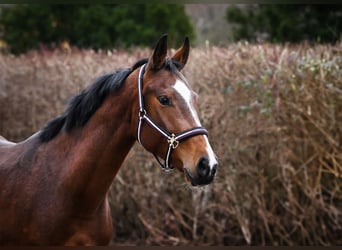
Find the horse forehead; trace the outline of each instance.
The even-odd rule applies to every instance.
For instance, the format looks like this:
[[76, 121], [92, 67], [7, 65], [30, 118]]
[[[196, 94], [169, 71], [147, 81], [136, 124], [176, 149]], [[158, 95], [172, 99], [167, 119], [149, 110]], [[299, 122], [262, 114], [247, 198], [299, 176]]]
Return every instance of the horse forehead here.
[[150, 79], [147, 81], [150, 83], [148, 83], [151, 88], [158, 89], [166, 89], [173, 85], [177, 78], [178, 77], [171, 72], [172, 71], [166, 70], [161, 70], [152, 75], [148, 75], [150, 76]]

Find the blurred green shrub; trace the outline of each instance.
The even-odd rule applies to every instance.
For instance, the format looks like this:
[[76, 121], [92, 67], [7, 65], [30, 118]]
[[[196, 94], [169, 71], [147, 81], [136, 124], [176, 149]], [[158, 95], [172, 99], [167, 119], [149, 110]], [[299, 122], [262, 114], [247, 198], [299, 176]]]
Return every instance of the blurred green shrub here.
[[75, 46], [83, 48], [111, 48], [117, 46], [123, 47], [134, 46], [152, 46], [151, 41], [155, 41], [161, 34], [168, 33], [174, 40], [170, 41], [172, 46], [181, 41], [187, 34], [192, 40], [194, 37], [194, 32], [189, 19], [185, 13], [184, 6], [180, 4], [134, 4], [106, 5], [39, 5], [31, 4], [29, 5], [8, 5], [1, 7], [0, 22], [0, 39], [4, 40], [9, 46], [10, 52], [18, 54], [41, 45], [54, 46], [66, 41]]
[[342, 35], [342, 5], [303, 5], [297, 4], [293, 5], [273, 4], [245, 5], [243, 7], [233, 5], [227, 8], [226, 16], [227, 22], [235, 24], [233, 31], [233, 40], [245, 39], [253, 41], [260, 39], [265, 39], [270, 42], [299, 42], [304, 40], [318, 42], [335, 42], [340, 40]]

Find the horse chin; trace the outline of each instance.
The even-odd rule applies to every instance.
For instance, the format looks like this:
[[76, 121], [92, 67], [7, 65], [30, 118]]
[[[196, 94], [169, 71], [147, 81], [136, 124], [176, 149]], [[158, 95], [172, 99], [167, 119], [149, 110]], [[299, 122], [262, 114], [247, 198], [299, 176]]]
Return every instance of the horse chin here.
[[170, 167], [174, 169], [176, 169], [182, 172], [183, 170], [183, 165], [181, 161], [177, 160], [173, 160], [170, 164]]

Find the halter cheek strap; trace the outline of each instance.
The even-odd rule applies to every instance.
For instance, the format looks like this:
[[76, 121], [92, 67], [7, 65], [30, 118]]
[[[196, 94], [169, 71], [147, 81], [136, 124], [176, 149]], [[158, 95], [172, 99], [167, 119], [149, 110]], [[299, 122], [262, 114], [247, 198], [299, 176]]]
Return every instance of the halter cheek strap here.
[[139, 106], [139, 118], [137, 136], [138, 141], [142, 146], [141, 136], [141, 132], [143, 121], [145, 121], [156, 130], [165, 137], [168, 144], [168, 148], [165, 157], [164, 162], [161, 161], [158, 156], [154, 152], [153, 154], [156, 159], [162, 168], [163, 169], [169, 171], [173, 169], [170, 164], [170, 160], [172, 151], [178, 147], [179, 143], [191, 137], [199, 135], [204, 135], [208, 136], [208, 133], [206, 129], [202, 127], [195, 127], [177, 134], [171, 133], [167, 130], [159, 126], [147, 113], [144, 107], [143, 97], [142, 90], [143, 80], [143, 76], [145, 72], [146, 64], [144, 64], [140, 69], [138, 79]]

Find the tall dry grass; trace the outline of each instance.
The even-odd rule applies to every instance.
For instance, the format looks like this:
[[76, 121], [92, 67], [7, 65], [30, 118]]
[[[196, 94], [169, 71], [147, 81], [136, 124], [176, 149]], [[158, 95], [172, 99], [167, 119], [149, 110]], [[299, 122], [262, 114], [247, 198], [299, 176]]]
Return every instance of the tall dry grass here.
[[[309, 46], [305, 44], [295, 46], [287, 45], [253, 45], [238, 43], [223, 48], [211, 47], [204, 49], [193, 49], [184, 73], [200, 97], [199, 108], [203, 125], [209, 130], [211, 143], [219, 158], [220, 166], [215, 183], [205, 188], [192, 189], [184, 185], [184, 179], [179, 173], [165, 174], [157, 166], [151, 156], [138, 145], [134, 146], [113, 184], [110, 194], [113, 219], [116, 228], [113, 244], [168, 245], [342, 245], [342, 239], [342, 81], [342, 44]], [[69, 97], [83, 88], [100, 74], [132, 65], [136, 60], [149, 55], [149, 50], [136, 49], [129, 52], [120, 51], [98, 52], [73, 49], [69, 51], [34, 51], [19, 57], [0, 55], [0, 134], [18, 142], [41, 128], [45, 122], [62, 112]]]

